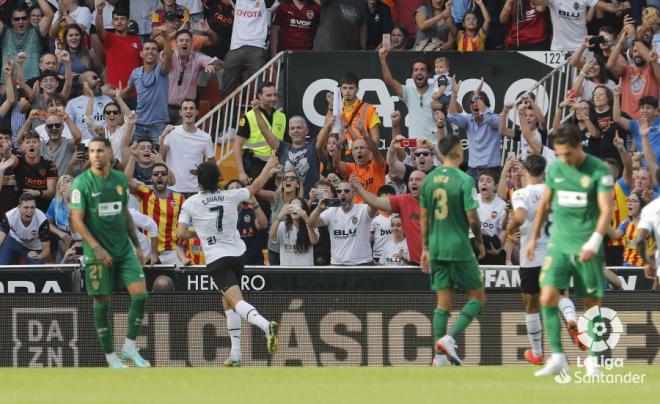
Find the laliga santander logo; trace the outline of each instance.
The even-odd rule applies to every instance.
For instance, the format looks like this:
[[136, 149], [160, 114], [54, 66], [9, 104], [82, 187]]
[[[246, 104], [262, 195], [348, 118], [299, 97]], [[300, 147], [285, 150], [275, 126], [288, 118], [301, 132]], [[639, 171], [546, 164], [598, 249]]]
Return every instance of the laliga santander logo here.
[[572, 378], [568, 373], [567, 371], [562, 369], [559, 374], [555, 375], [554, 379], [557, 383], [561, 384], [565, 384], [569, 383], [572, 379]]
[[[593, 352], [602, 352], [606, 350], [614, 348], [618, 343], [620, 336], [623, 331], [623, 326], [615, 311], [609, 308], [594, 306], [585, 312], [578, 320], [578, 324], [579, 340]], [[593, 321], [592, 334], [597, 336], [600, 340], [594, 340], [588, 331], [589, 323], [597, 317], [601, 318], [597, 321]]]

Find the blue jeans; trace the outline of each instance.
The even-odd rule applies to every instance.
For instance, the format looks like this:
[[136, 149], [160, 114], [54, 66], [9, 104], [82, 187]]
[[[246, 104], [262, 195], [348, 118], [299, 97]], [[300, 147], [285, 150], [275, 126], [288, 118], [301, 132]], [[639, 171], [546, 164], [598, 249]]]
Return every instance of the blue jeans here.
[[[39, 265], [45, 263], [41, 260], [36, 260], [29, 258], [27, 254], [31, 251], [24, 246], [13, 237], [7, 234], [3, 244], [0, 247], [0, 265], [17, 265], [20, 257], [24, 257], [27, 265]], [[40, 250], [36, 252], [40, 252]]]
[[150, 140], [154, 144], [159, 144], [159, 138], [166, 126], [168, 122], [155, 122], [157, 123], [144, 124], [136, 123], [135, 129], [133, 137], [133, 141], [136, 142], [145, 139]]

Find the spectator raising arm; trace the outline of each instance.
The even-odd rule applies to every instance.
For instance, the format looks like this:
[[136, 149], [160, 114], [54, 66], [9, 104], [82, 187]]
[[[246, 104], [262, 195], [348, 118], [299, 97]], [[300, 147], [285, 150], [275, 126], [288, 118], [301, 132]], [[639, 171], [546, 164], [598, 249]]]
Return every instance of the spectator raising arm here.
[[509, 112], [513, 109], [514, 103], [512, 102], [505, 103], [501, 113], [498, 128], [500, 135], [505, 136], [511, 138], [516, 137], [513, 129], [507, 127], [508, 116]]
[[[42, 10], [43, 16], [38, 25], [39, 32], [40, 32], [42, 37], [47, 38], [51, 26], [53, 21], [54, 15], [53, 10], [47, 0], [38, 0], [38, 7]], [[2, 30], [2, 26], [0, 26], [0, 31]]]
[[387, 163], [388, 165], [390, 178], [395, 179], [403, 180], [405, 173], [405, 166], [403, 162], [399, 159], [399, 152], [402, 150], [401, 145], [401, 140], [406, 138], [401, 135], [397, 135], [392, 141], [389, 148], [387, 152]]
[[4, 117], [11, 112], [13, 106], [16, 101], [15, 92], [15, 88], [13, 76], [14, 66], [13, 62], [9, 59], [3, 68], [3, 74], [5, 78], [6, 85], [5, 86], [5, 99], [1, 105], [0, 103], [0, 117]]
[[323, 156], [327, 146], [328, 140], [335, 122], [336, 117], [330, 115], [331, 111], [329, 113], [325, 119], [324, 125], [319, 132], [316, 139], [315, 149], [319, 157]]
[[104, 27], [103, 16], [103, 11], [106, 5], [106, 0], [99, 0], [96, 4], [96, 10], [97, 12], [95, 20], [95, 24], [96, 34], [101, 42], [105, 41], [106, 35], [106, 31]]
[[[403, 88], [400, 82], [394, 79], [390, 70], [389, 66], [387, 62], [387, 56], [389, 52], [389, 49], [383, 46], [378, 51], [378, 57], [380, 62], [383, 78], [387, 86], [396, 96], [401, 97], [403, 96]], [[418, 13], [415, 15], [419, 15], [423, 13]]]
[[621, 77], [624, 73], [627, 65], [626, 59], [618, 58], [627, 42], [628, 37], [627, 33], [628, 31], [624, 29], [621, 33], [615, 45], [612, 49], [609, 57], [607, 63], [607, 69], [617, 78]]
[[[613, 119], [623, 130], [629, 131], [631, 126], [631, 121], [628, 119], [622, 116], [621, 107], [621, 98], [622, 80], [621, 76], [617, 85], [613, 89]], [[637, 148], [642, 147], [636, 144]]]
[[271, 177], [278, 173], [282, 168], [282, 167], [279, 163], [277, 156], [274, 153], [269, 159], [259, 175], [251, 184], [247, 186], [251, 196], [253, 196], [264, 187]]
[[[645, 119], [640, 119], [639, 124], [639, 131], [642, 144], [641, 146], [646, 160], [648, 165], [650, 176], [654, 185], [658, 186], [657, 180], [655, 175], [657, 168], [656, 157], [649, 139], [649, 135], [651, 128], [647, 120]], [[632, 183], [632, 171], [630, 174], [630, 182], [628, 184]], [[620, 141], [623, 143], [623, 140]], [[631, 165], [632, 167], [632, 160]]]
[[276, 151], [279, 147], [280, 143], [279, 139], [275, 136], [269, 128], [264, 119], [263, 114], [261, 110], [261, 101], [256, 98], [251, 101], [251, 105], [260, 131], [271, 149]]
[[[369, 205], [370, 209], [377, 210], [379, 209], [390, 212], [392, 211], [391, 205], [388, 197], [379, 197], [370, 192], [363, 187], [357, 174], [354, 172], [350, 174], [349, 182], [351, 185], [361, 197], [365, 203]], [[371, 217], [375, 216], [375, 214], [370, 214]]]
[[650, 50], [641, 40], [635, 42], [636, 48], [641, 58], [645, 60], [652, 68], [655, 79], [658, 82], [660, 82], [660, 64], [657, 63], [658, 57], [658, 53], [654, 50]]
[[[623, 167], [622, 178], [625, 185], [630, 186], [632, 185], [632, 177], [633, 167], [632, 156], [626, 149], [624, 140], [619, 136], [619, 132], [616, 130], [613, 143], [621, 159]], [[649, 152], [646, 156], [648, 161], [653, 163], [655, 166], [655, 160], [653, 151], [648, 140], [648, 130], [646, 136], [642, 136], [642, 142], [646, 152], [646, 147], [648, 147]], [[651, 176], [655, 183], [655, 175], [651, 175]], [[650, 172], [654, 173], [655, 169]], [[644, 146], [645, 140], [647, 144]], [[650, 156], [651, 160], [648, 160]]]

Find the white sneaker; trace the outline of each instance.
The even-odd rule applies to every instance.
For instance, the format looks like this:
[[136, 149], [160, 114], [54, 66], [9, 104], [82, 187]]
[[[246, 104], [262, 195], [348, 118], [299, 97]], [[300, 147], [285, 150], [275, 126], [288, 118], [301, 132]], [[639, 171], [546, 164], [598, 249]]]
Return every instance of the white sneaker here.
[[432, 366], [439, 366], [437, 367], [446, 366], [451, 366], [451, 364], [448, 359], [446, 355], [440, 354], [436, 354], [433, 359]]
[[456, 344], [454, 338], [449, 335], [445, 335], [436, 342], [436, 348], [440, 351], [446, 354], [449, 361], [453, 364], [458, 366], [462, 365], [462, 361], [458, 356], [456, 350]]
[[596, 357], [588, 356], [584, 361], [584, 365], [586, 369], [585, 375], [588, 376], [593, 377], [597, 377], [601, 375], [603, 373], [601, 369], [598, 365], [598, 358]]
[[540, 370], [535, 372], [534, 375], [538, 377], [547, 376], [551, 376], [559, 374], [563, 371], [568, 372], [570, 368], [566, 359], [565, 353], [557, 354], [553, 353], [550, 358], [546, 363], [544, 367]]

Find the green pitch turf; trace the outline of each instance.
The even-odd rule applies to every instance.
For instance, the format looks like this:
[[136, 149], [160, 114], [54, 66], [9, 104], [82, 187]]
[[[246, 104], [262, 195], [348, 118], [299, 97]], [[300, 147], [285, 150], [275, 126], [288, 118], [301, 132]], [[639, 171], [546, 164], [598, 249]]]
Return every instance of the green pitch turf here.
[[[399, 403], [403, 404], [438, 403], [546, 403], [561, 404], [570, 402], [593, 403], [656, 403], [660, 384], [660, 366], [626, 366], [614, 373], [631, 372], [646, 375], [645, 383], [633, 385], [618, 384], [604, 385], [558, 384], [551, 378], [536, 379], [531, 373], [539, 368], [530, 366], [426, 368], [223, 368], [167, 368], [112, 370], [106, 369], [0, 369], [0, 403], [11, 403], [229, 403], [233, 404], [324, 403]], [[577, 370], [573, 366], [571, 374]]]

